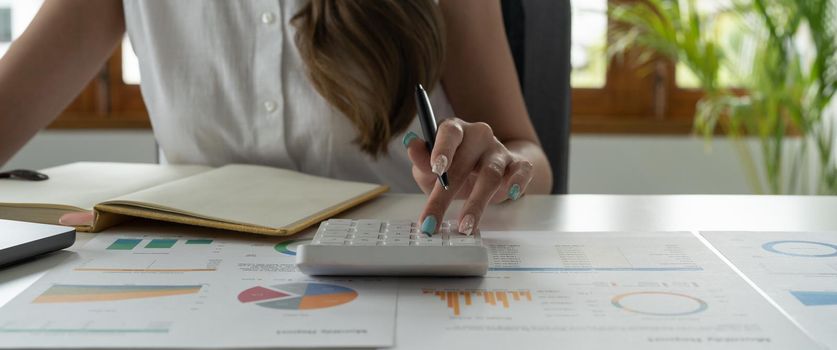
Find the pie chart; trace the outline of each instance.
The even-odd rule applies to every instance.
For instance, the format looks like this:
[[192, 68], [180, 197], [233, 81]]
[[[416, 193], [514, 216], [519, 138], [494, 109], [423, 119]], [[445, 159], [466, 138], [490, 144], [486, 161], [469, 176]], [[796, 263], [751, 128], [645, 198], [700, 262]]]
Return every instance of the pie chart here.
[[252, 304], [267, 308], [283, 310], [308, 310], [328, 308], [348, 303], [357, 298], [358, 294], [355, 290], [338, 285], [317, 283], [291, 283], [268, 286], [258, 286], [247, 289], [238, 294], [238, 299], [241, 303]]
[[633, 313], [654, 316], [685, 316], [699, 313], [708, 309], [708, 304], [703, 300], [689, 295], [664, 291], [642, 291], [622, 294], [612, 297], [611, 302], [614, 307]]
[[309, 243], [312, 241], [309, 239], [294, 239], [290, 240], [286, 240], [275, 245], [274, 249], [278, 252], [284, 255], [289, 256], [296, 256], [297, 247], [300, 245]]
[[795, 240], [784, 240], [782, 241], [774, 241], [768, 242], [762, 245], [763, 249], [773, 253], [796, 257], [803, 257], [826, 258], [837, 257], [837, 245], [823, 242]]

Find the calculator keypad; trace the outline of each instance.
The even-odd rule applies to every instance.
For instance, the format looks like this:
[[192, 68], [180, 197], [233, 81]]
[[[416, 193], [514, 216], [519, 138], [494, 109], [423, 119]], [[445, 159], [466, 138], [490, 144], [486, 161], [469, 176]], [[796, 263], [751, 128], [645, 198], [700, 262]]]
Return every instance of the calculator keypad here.
[[470, 236], [457, 232], [458, 222], [454, 221], [446, 221], [441, 224], [439, 231], [429, 238], [420, 232], [417, 223], [407, 220], [382, 221], [378, 220], [367, 220], [332, 219], [321, 223], [312, 243], [316, 245], [376, 246], [414, 246], [418, 247], [437, 246], [468, 246], [481, 245], [481, 240], [478, 231]]

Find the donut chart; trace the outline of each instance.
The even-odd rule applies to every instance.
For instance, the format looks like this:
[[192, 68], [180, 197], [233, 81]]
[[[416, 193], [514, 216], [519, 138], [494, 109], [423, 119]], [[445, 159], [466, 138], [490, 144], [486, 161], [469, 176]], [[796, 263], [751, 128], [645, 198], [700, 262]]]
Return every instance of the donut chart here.
[[633, 313], [652, 316], [684, 316], [696, 314], [704, 311], [708, 309], [708, 304], [704, 301], [700, 299], [689, 295], [671, 292], [655, 291], [644, 291], [638, 292], [626, 293], [614, 296], [611, 300], [611, 304], [615, 307]]
[[765, 243], [761, 246], [764, 250], [772, 253], [796, 257], [811, 257], [818, 258], [837, 257], [837, 245], [829, 243], [813, 241], [793, 240], [782, 240], [778, 241], [773, 241]]
[[266, 308], [284, 310], [308, 310], [330, 308], [351, 302], [358, 297], [358, 293], [350, 288], [332, 284], [310, 283], [292, 283], [269, 286], [258, 286], [247, 289], [239, 293], [238, 298], [239, 302], [247, 304], [254, 304]]
[[281, 254], [288, 256], [296, 256], [297, 247], [300, 245], [309, 243], [312, 241], [309, 239], [293, 239], [291, 240], [287, 240], [279, 243], [274, 246], [274, 249]]

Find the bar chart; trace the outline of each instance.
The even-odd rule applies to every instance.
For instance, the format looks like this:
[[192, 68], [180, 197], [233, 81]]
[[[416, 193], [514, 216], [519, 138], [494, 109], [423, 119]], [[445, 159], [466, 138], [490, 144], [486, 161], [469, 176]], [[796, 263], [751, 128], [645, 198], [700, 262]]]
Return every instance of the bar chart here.
[[83, 285], [54, 284], [32, 302], [37, 304], [48, 303], [100, 302], [162, 297], [168, 296], [194, 294], [198, 293], [201, 289], [203, 285]]
[[531, 291], [526, 289], [516, 290], [449, 290], [423, 289], [422, 294], [435, 296], [449, 308], [454, 316], [460, 316], [463, 308], [474, 305], [477, 303], [509, 309], [513, 303], [522, 302], [532, 302], [532, 296]]

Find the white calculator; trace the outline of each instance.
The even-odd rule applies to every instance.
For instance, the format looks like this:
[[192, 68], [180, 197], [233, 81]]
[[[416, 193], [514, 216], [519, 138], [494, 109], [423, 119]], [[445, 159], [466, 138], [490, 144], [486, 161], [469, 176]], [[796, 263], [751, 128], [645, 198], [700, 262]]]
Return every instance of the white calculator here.
[[443, 222], [439, 231], [429, 238], [419, 231], [417, 223], [408, 220], [398, 221], [333, 219], [322, 222], [311, 243], [299, 246], [297, 252], [296, 263], [301, 272], [310, 275], [354, 275], [377, 276], [483, 276], [488, 270], [488, 254], [478, 232], [469, 236], [457, 232], [458, 223], [451, 221]]

